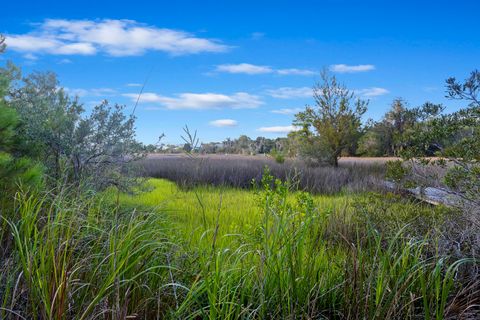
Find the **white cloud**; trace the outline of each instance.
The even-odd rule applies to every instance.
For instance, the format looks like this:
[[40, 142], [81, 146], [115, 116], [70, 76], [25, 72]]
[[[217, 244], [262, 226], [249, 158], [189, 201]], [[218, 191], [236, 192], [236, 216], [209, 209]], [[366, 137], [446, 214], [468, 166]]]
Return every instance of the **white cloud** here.
[[75, 88], [71, 88], [65, 87], [64, 90], [69, 94], [74, 96], [83, 97], [89, 96], [92, 97], [96, 97], [113, 96], [117, 94], [117, 91], [113, 89], [109, 88], [95, 88], [91, 89]]
[[340, 64], [330, 65], [330, 70], [334, 72], [341, 73], [353, 73], [370, 71], [375, 69], [375, 66], [370, 64], [364, 65], [352, 65]]
[[125, 85], [128, 87], [140, 87], [143, 85], [139, 83], [129, 83]]
[[238, 64], [227, 64], [219, 65], [215, 68], [217, 72], [223, 72], [235, 74], [247, 74], [251, 75], [260, 74], [266, 74], [275, 73], [281, 75], [298, 75], [307, 76], [315, 74], [313, 71], [305, 69], [290, 68], [288, 69], [275, 69], [269, 66], [249, 64], [250, 63], [242, 63]]
[[[143, 93], [141, 96], [139, 101], [143, 103], [157, 103], [166, 108], [167, 109], [175, 110], [182, 109], [193, 109], [198, 110], [228, 108], [238, 109], [245, 108], [255, 108], [263, 104], [263, 101], [257, 96], [242, 92], [238, 92], [231, 95], [227, 95], [215, 93], [182, 93], [172, 97], [165, 96], [154, 93]], [[136, 101], [139, 95], [135, 93], [128, 93], [122, 95], [132, 99], [132, 101]]]
[[253, 75], [254, 74], [261, 74], [270, 73], [274, 71], [268, 66], [262, 66], [245, 63], [240, 63], [242, 64], [225, 64], [217, 66], [216, 71], [220, 72], [235, 73], [241, 73]]
[[291, 125], [289, 126], [280, 126], [262, 127], [257, 129], [257, 131], [263, 132], [266, 133], [272, 133], [285, 134], [294, 131], [298, 131], [299, 129], [298, 127]]
[[270, 112], [278, 114], [289, 115], [296, 114], [305, 110], [304, 108], [285, 108], [281, 109], [273, 110]]
[[280, 87], [282, 88], [266, 90], [268, 91], [265, 92], [272, 97], [280, 99], [281, 99], [304, 98], [313, 96], [313, 92], [312, 88], [308, 87]]
[[124, 56], [141, 55], [148, 51], [160, 51], [169, 53], [174, 55], [191, 54], [203, 52], [225, 52], [229, 47], [217, 41], [199, 37], [187, 32], [150, 26], [131, 20], [114, 20], [110, 19], [98, 20], [77, 20], [47, 19], [43, 23], [35, 25], [37, 29], [25, 34], [11, 34], [6, 36], [6, 43], [11, 50], [27, 53], [66, 55], [93, 55], [101, 52], [111, 56]]
[[277, 73], [281, 75], [301, 75], [305, 76], [314, 75], [315, 73], [315, 72], [311, 70], [303, 69], [289, 68], [291, 69], [281, 69], [277, 70]]
[[372, 88], [368, 88], [355, 90], [355, 93], [362, 96], [367, 97], [375, 97], [387, 94], [390, 92], [386, 89], [384, 88], [374, 87], [370, 87]]
[[239, 124], [238, 123], [236, 120], [230, 119], [220, 119], [212, 121], [209, 123], [211, 126], [218, 127], [235, 127]]

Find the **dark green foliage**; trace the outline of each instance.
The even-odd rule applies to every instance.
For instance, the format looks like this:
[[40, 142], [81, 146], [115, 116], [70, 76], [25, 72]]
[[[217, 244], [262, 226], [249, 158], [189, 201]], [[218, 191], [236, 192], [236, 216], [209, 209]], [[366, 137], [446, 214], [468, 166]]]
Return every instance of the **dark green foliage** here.
[[15, 110], [9, 104], [5, 97], [8, 91], [10, 81], [5, 70], [0, 70], [0, 195], [3, 201], [13, 199], [13, 195], [19, 186], [30, 187], [38, 187], [41, 183], [42, 179], [41, 174], [42, 169], [22, 153], [23, 143], [21, 139], [19, 127], [20, 123], [19, 118]]
[[276, 153], [274, 157], [274, 158], [276, 162], [277, 163], [281, 164], [285, 162], [285, 159], [284, 155], [280, 153]]
[[16, 143], [18, 124], [18, 118], [14, 110], [4, 107], [0, 101], [0, 189], [3, 196], [7, 195], [11, 196], [19, 186], [37, 186], [41, 184], [41, 166], [35, 165], [33, 161], [25, 157], [15, 155]]
[[384, 143], [382, 143], [385, 137], [378, 129], [374, 127], [366, 131], [367, 132], [360, 137], [358, 144], [358, 148], [357, 150], [359, 155], [373, 157], [378, 157], [383, 156], [387, 154], [385, 151], [387, 150]]
[[[400, 156], [406, 152], [415, 152], [424, 156], [433, 156], [440, 147], [444, 141], [437, 136], [434, 140], [431, 130], [431, 125], [441, 117], [441, 113], [445, 108], [441, 105], [433, 104], [428, 102], [419, 107], [413, 108], [408, 108], [405, 101], [401, 99], [395, 99], [392, 104], [390, 110], [386, 113], [381, 121], [368, 123], [365, 129], [363, 136], [360, 138], [358, 151], [360, 155], [373, 156]], [[444, 134], [443, 139], [449, 135]]]
[[391, 181], [398, 183], [401, 183], [404, 179], [405, 177], [410, 171], [408, 167], [404, 166], [403, 161], [399, 160], [394, 160], [396, 161], [388, 161], [386, 164], [386, 178]]

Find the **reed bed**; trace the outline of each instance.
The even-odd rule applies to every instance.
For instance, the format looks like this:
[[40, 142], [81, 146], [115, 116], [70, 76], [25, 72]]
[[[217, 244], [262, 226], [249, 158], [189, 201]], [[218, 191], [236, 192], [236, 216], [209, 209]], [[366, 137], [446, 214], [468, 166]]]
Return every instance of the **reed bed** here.
[[137, 164], [139, 172], [144, 176], [154, 178], [163, 178], [174, 182], [183, 187], [192, 187], [202, 185], [225, 186], [240, 188], [252, 188], [252, 180], [261, 181], [265, 167], [268, 167], [273, 176], [284, 181], [288, 180], [300, 190], [306, 191], [317, 194], [333, 194], [344, 190], [355, 192], [377, 190], [382, 183], [378, 183], [383, 179], [385, 170], [383, 162], [373, 161], [353, 161], [349, 160], [341, 161], [340, 167], [336, 168], [329, 166], [319, 166], [315, 167], [307, 166], [304, 162], [288, 160], [284, 163], [277, 163], [272, 158], [260, 156], [194, 156], [194, 157], [176, 155], [172, 156], [152, 156], [142, 160]]

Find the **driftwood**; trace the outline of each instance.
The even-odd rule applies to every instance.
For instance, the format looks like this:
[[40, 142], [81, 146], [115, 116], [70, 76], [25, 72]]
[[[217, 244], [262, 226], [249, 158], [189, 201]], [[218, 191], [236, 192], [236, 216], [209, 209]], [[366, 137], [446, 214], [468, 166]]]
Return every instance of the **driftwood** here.
[[463, 205], [468, 201], [459, 195], [447, 189], [431, 187], [421, 187], [419, 186], [415, 188], [404, 188], [393, 182], [389, 181], [384, 181], [384, 186], [389, 190], [394, 192], [408, 195], [413, 197], [417, 199], [428, 203], [434, 205], [443, 205], [449, 207], [459, 207]]

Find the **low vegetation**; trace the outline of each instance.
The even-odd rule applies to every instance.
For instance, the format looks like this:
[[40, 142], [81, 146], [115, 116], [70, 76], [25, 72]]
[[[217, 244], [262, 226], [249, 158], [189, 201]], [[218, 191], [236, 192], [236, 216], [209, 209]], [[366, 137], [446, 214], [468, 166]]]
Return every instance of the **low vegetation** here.
[[284, 163], [279, 163], [274, 159], [263, 157], [231, 156], [206, 156], [199, 157], [177, 156], [166, 156], [156, 155], [144, 159], [138, 162], [138, 172], [142, 172], [147, 177], [162, 178], [177, 182], [181, 187], [191, 187], [201, 185], [228, 186], [242, 188], [252, 188], [252, 180], [260, 181], [265, 167], [268, 167], [273, 176], [284, 181], [288, 180], [300, 190], [308, 191], [314, 193], [331, 194], [343, 191], [364, 191], [378, 189], [385, 173], [383, 161], [350, 162], [346, 161], [337, 168], [325, 167], [311, 167], [300, 161], [288, 161]]
[[267, 318], [271, 319], [303, 317], [333, 319], [398, 319], [468, 317], [476, 313], [478, 279], [472, 276], [475, 264], [473, 259], [449, 259], [438, 250], [444, 222], [454, 217], [456, 213], [403, 200], [395, 196], [382, 197], [372, 194], [336, 196], [311, 196], [307, 193], [289, 191], [289, 185], [273, 179], [267, 172], [256, 192], [225, 188], [199, 187], [185, 192], [165, 180], [150, 180], [151, 191], [132, 195], [118, 195], [114, 189], [108, 192], [102, 199], [74, 199], [59, 194], [51, 198], [18, 193], [16, 216], [6, 217], [12, 235], [9, 247], [17, 253], [5, 261], [2, 270], [2, 317], [15, 318], [15, 314], [34, 319], [91, 318], [201, 318], [216, 319]]

